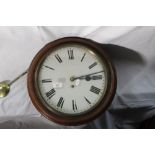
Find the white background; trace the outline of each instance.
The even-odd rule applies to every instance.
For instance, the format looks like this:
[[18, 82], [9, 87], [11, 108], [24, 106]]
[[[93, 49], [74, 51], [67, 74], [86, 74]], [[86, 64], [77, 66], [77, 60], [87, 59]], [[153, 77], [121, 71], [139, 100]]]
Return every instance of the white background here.
[[[0, 2], [0, 21], [1, 25], [46, 25], [75, 25], [73, 26], [82, 25], [88, 25], [92, 26], [99, 25], [113, 25], [115, 26], [120, 25], [124, 26], [128, 25], [154, 25], [155, 23], [154, 17], [155, 11], [153, 1], [133, 0], [128, 1], [122, 0], [110, 0], [106, 1], [102, 0], [101, 1], [97, 0], [86, 1], [82, 0], [75, 1], [71, 0], [58, 0], [54, 1], [50, 0], [39, 1], [33, 0], [28, 0], [24, 1], [18, 0], [6, 0]], [[69, 155], [92, 154], [115, 154], [123, 155], [140, 154], [140, 155], [147, 154], [149, 155], [154, 154], [154, 146], [155, 130], [82, 130], [0, 130], [0, 154], [14, 154], [16, 155], [21, 154], [25, 155], [30, 154], [65, 154]]]

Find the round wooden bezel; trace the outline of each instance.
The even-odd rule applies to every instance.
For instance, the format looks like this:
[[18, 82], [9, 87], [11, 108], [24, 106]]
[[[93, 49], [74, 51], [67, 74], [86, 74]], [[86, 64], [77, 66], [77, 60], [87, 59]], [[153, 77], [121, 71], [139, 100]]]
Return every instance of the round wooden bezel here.
[[[28, 78], [27, 82], [28, 92], [32, 102], [35, 107], [43, 116], [52, 121], [59, 124], [64, 125], [72, 126], [79, 125], [87, 123], [91, 121], [97, 117], [107, 109], [111, 103], [115, 94], [117, 82], [115, 70], [113, 65], [111, 61], [107, 55], [105, 50], [102, 46], [102, 44], [100, 44], [91, 40], [83, 38], [75, 37], [66, 37], [54, 41], [49, 43], [42, 48], [34, 58], [29, 68], [28, 73]], [[91, 49], [95, 52], [103, 59], [106, 66], [107, 67], [108, 77], [107, 89], [103, 98], [99, 104], [93, 109], [87, 113], [84, 113], [80, 115], [70, 116], [71, 115], [58, 114], [51, 111], [43, 104], [38, 95], [36, 90], [35, 83], [35, 74], [39, 63], [42, 58], [49, 54], [49, 50], [51, 53], [53, 49], [61, 45], [65, 44], [67, 43], [76, 43], [81, 44]]]

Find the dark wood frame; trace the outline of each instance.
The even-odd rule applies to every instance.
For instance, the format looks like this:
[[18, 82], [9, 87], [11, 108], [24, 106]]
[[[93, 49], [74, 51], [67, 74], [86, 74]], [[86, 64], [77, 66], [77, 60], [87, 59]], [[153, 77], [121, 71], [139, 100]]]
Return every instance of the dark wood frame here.
[[[39, 51], [37, 55], [34, 58], [29, 68], [28, 73], [28, 78], [27, 83], [29, 95], [33, 104], [40, 113], [45, 117], [50, 120], [63, 125], [67, 125], [72, 126], [84, 124], [89, 122], [97, 117], [107, 109], [111, 103], [115, 94], [117, 82], [115, 70], [113, 65], [111, 61], [107, 55], [105, 50], [101, 43], [100, 44], [91, 40], [83, 38], [75, 37], [66, 37], [54, 41], [49, 43]], [[37, 67], [40, 62], [40, 60], [44, 57], [55, 48], [60, 45], [66, 44], [67, 43], [76, 43], [81, 44], [89, 48], [90, 48], [98, 54], [104, 61], [108, 69], [108, 75], [109, 81], [107, 85], [107, 89], [103, 98], [99, 104], [93, 109], [87, 113], [75, 116], [63, 115], [58, 114], [51, 111], [42, 103], [36, 91], [35, 82], [35, 74]]]

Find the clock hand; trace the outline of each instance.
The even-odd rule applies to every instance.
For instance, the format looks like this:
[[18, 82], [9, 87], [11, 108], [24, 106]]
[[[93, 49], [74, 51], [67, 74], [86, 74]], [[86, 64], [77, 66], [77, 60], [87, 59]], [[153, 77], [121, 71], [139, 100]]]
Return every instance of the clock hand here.
[[73, 81], [77, 79], [86, 79], [86, 77], [88, 77], [92, 75], [94, 75], [105, 71], [100, 71], [98, 72], [93, 73], [85, 75], [84, 75], [77, 77], [71, 77], [71, 81]]
[[99, 76], [87, 76], [84, 78], [86, 81], [95, 80], [102, 79], [102, 75], [97, 75]]

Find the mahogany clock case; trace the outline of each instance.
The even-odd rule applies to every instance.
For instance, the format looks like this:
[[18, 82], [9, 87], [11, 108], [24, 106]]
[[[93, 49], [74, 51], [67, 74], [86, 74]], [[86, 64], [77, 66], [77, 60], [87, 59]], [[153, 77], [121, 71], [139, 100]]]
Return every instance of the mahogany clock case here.
[[[74, 126], [89, 123], [87, 122], [91, 121], [97, 117], [107, 109], [110, 105], [112, 101], [115, 94], [117, 82], [116, 74], [115, 69], [111, 61], [107, 55], [107, 53], [102, 44], [96, 42], [88, 39], [76, 37], [66, 37], [54, 41], [49, 43], [42, 48], [34, 58], [29, 68], [28, 73], [28, 77], [27, 82], [28, 92], [32, 102], [36, 109], [45, 117], [51, 121], [52, 121], [59, 124], [71, 126]], [[85, 113], [83, 113], [79, 115], [69, 115], [58, 112], [55, 110], [49, 110], [49, 108], [43, 104], [43, 101], [38, 94], [35, 82], [37, 74], [37, 70], [39, 65], [49, 54], [50, 51], [50, 54], [54, 48], [64, 44], [80, 44], [89, 48], [96, 52], [104, 62], [106, 66], [108, 75], [108, 79], [107, 88], [104, 96], [100, 103], [91, 110]]]

